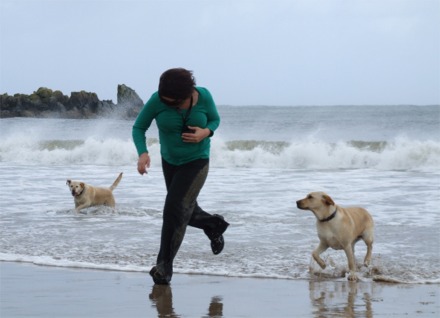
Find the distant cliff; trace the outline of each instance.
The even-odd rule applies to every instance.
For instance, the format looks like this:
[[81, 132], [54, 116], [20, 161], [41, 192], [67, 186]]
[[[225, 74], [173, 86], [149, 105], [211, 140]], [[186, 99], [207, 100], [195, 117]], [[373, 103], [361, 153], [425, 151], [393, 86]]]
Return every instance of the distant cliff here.
[[117, 91], [117, 105], [110, 100], [106, 100], [100, 101], [96, 93], [82, 91], [78, 92], [71, 92], [70, 97], [58, 90], [54, 91], [48, 88], [42, 87], [30, 95], [20, 94], [16, 94], [12, 96], [6, 93], [0, 96], [0, 118], [17, 117], [43, 117], [72, 118], [78, 119], [83, 118], [109, 117], [128, 118], [135, 118], [144, 104], [135, 91], [123, 84], [118, 86]]

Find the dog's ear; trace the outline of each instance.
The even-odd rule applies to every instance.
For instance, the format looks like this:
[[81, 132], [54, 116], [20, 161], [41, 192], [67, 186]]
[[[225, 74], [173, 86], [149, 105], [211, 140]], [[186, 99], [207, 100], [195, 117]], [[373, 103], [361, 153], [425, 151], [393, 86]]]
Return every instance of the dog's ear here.
[[323, 195], [323, 200], [324, 204], [329, 205], [327, 206], [335, 205], [335, 204], [331, 197], [327, 195]]
[[80, 184], [83, 189], [85, 187], [85, 183], [81, 182]]
[[66, 183], [66, 185], [70, 185], [71, 181], [72, 180], [67, 180]]

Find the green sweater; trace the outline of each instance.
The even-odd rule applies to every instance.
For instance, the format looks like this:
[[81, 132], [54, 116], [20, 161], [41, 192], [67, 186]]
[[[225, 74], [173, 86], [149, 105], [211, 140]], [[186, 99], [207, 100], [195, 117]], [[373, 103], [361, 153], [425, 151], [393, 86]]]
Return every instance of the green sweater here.
[[[210, 138], [208, 137], [197, 143], [188, 143], [182, 141], [181, 133], [183, 126], [183, 118], [188, 110], [181, 110], [168, 106], [161, 102], [157, 92], [155, 92], [146, 103], [139, 114], [132, 128], [132, 135], [135, 146], [139, 155], [148, 151], [146, 143], [146, 138], [145, 134], [154, 119], [158, 128], [161, 154], [164, 160], [173, 165], [181, 165], [197, 159], [208, 159], [210, 151]], [[200, 87], [195, 87], [199, 94], [198, 102], [193, 106], [188, 120], [187, 125], [203, 128], [207, 128], [214, 132], [220, 124], [220, 118], [211, 94], [206, 88]]]

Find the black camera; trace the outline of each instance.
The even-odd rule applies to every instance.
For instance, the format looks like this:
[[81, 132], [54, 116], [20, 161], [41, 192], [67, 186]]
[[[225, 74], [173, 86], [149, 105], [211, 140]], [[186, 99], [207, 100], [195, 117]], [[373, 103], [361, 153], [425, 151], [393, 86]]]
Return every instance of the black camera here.
[[182, 128], [182, 134], [185, 133], [195, 133], [195, 130], [194, 129], [190, 129], [187, 125], [184, 125]]

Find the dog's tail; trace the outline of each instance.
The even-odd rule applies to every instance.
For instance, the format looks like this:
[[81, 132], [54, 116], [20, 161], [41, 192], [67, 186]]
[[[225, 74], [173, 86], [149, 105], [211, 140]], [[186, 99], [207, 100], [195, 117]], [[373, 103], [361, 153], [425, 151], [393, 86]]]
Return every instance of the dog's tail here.
[[110, 185], [110, 190], [113, 191], [118, 185], [122, 177], [123, 173], [121, 172], [117, 178], [111, 186]]

